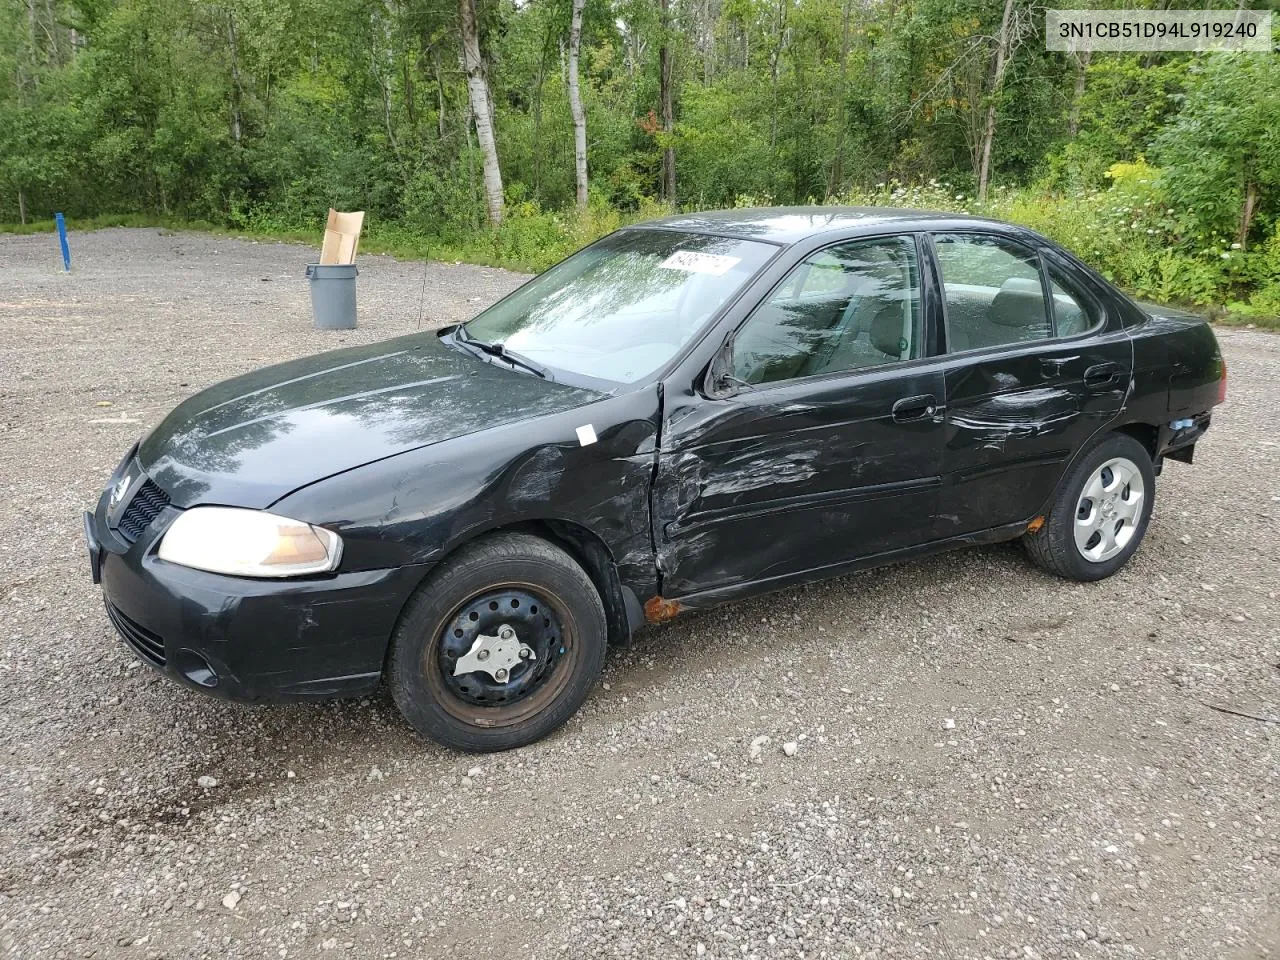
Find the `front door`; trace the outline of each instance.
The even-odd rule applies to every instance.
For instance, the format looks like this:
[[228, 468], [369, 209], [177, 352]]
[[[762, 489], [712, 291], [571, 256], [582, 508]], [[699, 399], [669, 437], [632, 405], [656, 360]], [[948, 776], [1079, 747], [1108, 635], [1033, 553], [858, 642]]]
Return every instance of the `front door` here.
[[722, 400], [696, 393], [666, 407], [654, 500], [655, 537], [663, 594], [671, 598], [779, 582], [925, 541], [932, 537], [940, 481], [944, 383], [939, 360], [928, 360], [916, 238], [898, 236], [840, 243], [811, 255], [785, 278], [734, 334], [732, 370], [739, 387], [734, 395]]
[[1029, 520], [1047, 503], [1069, 461], [1088, 439], [1114, 419], [1124, 405], [1132, 369], [1132, 346], [1119, 317], [1109, 317], [1074, 267], [1004, 237], [977, 233], [936, 235], [934, 245], [944, 291], [947, 343], [944, 479], [938, 533], [947, 537]]

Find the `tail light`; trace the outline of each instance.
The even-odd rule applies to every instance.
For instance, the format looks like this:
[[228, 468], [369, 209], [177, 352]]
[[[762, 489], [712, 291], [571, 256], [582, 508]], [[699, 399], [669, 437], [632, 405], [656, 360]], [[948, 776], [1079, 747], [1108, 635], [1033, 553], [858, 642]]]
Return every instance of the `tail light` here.
[[1221, 404], [1225, 402], [1227, 394], [1227, 365], [1224, 357], [1219, 359], [1220, 369], [1220, 378], [1218, 384], [1217, 398], [1215, 404]]

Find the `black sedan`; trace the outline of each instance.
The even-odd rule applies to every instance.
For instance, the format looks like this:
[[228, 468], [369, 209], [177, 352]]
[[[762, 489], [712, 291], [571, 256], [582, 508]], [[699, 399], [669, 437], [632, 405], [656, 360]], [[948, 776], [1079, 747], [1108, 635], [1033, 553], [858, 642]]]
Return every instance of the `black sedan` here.
[[967, 544], [1022, 538], [1033, 561], [1057, 575], [1086, 582], [1113, 574], [1141, 543], [1163, 461], [1188, 461], [1225, 391], [1225, 368], [1210, 327], [1193, 317], [1136, 305], [1070, 254], [1025, 229], [971, 217], [874, 209], [800, 208], [690, 214], [619, 231], [580, 251], [465, 324], [280, 364], [209, 388], [184, 402], [122, 460], [86, 525], [93, 575], [102, 584], [109, 619], [136, 655], [179, 682], [219, 696], [249, 701], [368, 694], [385, 678], [403, 714], [419, 732], [462, 750], [502, 750], [543, 738], [573, 715], [599, 676], [607, 644], [626, 642], [643, 624], [753, 594]]

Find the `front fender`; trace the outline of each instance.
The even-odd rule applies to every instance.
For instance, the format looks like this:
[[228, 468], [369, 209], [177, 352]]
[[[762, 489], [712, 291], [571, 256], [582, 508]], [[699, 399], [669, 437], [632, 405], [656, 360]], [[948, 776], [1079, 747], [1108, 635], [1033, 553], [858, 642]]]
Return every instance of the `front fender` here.
[[[383, 569], [404, 565], [436, 562], [461, 544], [489, 531], [532, 521], [566, 521], [587, 529], [608, 548], [623, 583], [642, 589], [655, 578], [649, 508], [658, 430], [658, 389], [653, 386], [565, 412], [473, 433], [361, 466], [293, 492], [270, 507], [274, 512], [334, 529], [344, 539], [343, 570]], [[584, 445], [577, 429], [589, 424], [597, 440]]]

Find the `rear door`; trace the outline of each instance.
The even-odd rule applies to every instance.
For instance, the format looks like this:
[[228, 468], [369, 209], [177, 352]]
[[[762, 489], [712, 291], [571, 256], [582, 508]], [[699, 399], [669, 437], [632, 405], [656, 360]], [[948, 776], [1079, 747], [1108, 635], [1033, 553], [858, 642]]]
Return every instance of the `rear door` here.
[[941, 360], [927, 357], [925, 312], [921, 294], [919, 240], [911, 235], [839, 243], [811, 255], [778, 284], [735, 332], [733, 371], [740, 384], [735, 395], [721, 400], [666, 383], [666, 409], [654, 503], [655, 534], [664, 595], [672, 598], [783, 580], [930, 539], [937, 505], [943, 437]]
[[1119, 316], [1108, 315], [1090, 280], [1064, 259], [1001, 235], [978, 233], [935, 234], [933, 246], [942, 282], [946, 338], [946, 417], [939, 536], [953, 536], [1032, 519], [1048, 500], [1069, 461], [1085, 442], [1117, 416], [1124, 406], [1132, 374], [1132, 346]]

